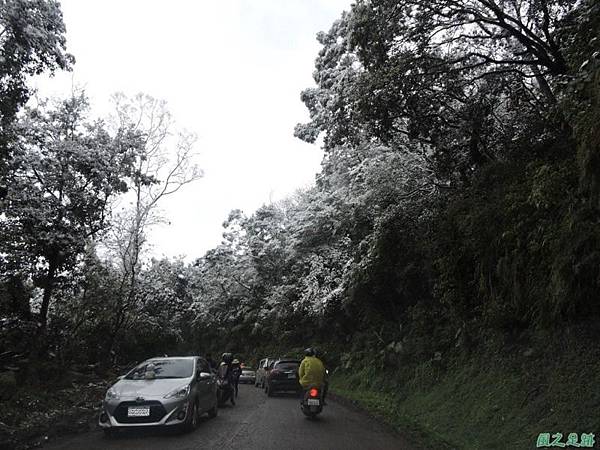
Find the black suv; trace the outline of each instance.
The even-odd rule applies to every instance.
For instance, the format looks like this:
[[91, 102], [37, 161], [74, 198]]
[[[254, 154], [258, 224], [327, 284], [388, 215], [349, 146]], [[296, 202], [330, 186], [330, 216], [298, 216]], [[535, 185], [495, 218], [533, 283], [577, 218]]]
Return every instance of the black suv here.
[[272, 367], [267, 376], [265, 384], [265, 391], [268, 396], [273, 396], [276, 392], [291, 391], [298, 393], [302, 391], [299, 381], [298, 370], [300, 365], [300, 361], [293, 359], [283, 359], [283, 358], [275, 361], [271, 367]]

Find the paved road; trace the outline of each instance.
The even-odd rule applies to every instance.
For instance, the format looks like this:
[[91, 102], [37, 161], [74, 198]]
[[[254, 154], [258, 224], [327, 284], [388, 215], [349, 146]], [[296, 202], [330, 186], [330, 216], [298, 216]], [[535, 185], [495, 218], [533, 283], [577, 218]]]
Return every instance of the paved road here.
[[244, 384], [241, 388], [236, 406], [221, 408], [216, 419], [203, 419], [198, 428], [191, 433], [179, 434], [157, 430], [133, 430], [112, 438], [106, 438], [100, 430], [58, 440], [43, 447], [49, 450], [125, 450], [160, 450], [236, 449], [251, 450], [323, 449], [332, 450], [372, 449], [377, 450], [411, 450], [415, 448], [380, 424], [361, 413], [330, 400], [322, 413], [315, 421], [307, 420], [300, 411], [298, 397], [282, 396], [268, 398], [260, 389]]

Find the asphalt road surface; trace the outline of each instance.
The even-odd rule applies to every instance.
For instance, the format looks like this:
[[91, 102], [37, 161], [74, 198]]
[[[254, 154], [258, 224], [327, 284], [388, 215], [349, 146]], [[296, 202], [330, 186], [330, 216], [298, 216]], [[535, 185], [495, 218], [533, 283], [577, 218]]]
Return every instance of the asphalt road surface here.
[[183, 434], [148, 429], [127, 431], [109, 439], [99, 430], [71, 437], [66, 437], [45, 445], [43, 449], [60, 450], [104, 450], [108, 449], [129, 450], [178, 450], [223, 449], [266, 450], [308, 449], [347, 450], [359, 449], [380, 450], [415, 450], [404, 439], [362, 413], [330, 400], [321, 415], [315, 420], [308, 420], [299, 409], [299, 397], [284, 395], [268, 398], [263, 391], [251, 385], [241, 385], [237, 405], [220, 408], [218, 416], [214, 419], [203, 418], [195, 431]]

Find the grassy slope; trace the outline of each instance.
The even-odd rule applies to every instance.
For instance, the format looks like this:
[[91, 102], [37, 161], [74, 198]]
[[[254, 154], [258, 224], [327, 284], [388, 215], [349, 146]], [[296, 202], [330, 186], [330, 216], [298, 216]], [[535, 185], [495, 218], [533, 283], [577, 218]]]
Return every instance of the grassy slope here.
[[541, 341], [528, 357], [524, 348], [510, 352], [471, 356], [467, 359], [456, 360], [437, 371], [428, 363], [413, 373], [419, 373], [400, 387], [389, 383], [364, 382], [369, 370], [351, 373], [338, 371], [331, 382], [333, 392], [353, 400], [401, 430], [421, 441], [426, 448], [491, 449], [536, 449], [536, 439], [540, 432], [563, 433], [563, 443], [569, 433], [596, 433], [600, 437], [600, 391], [597, 387], [600, 376], [600, 359], [591, 339], [566, 340], [559, 338], [549, 344]]
[[61, 383], [39, 384], [17, 388], [5, 373], [0, 375], [0, 445], [0, 450], [22, 450], [36, 447], [50, 439], [63, 435], [87, 431], [96, 426], [100, 404], [109, 383], [94, 374], [79, 374], [78, 378], [73, 380], [72, 374], [66, 374]]

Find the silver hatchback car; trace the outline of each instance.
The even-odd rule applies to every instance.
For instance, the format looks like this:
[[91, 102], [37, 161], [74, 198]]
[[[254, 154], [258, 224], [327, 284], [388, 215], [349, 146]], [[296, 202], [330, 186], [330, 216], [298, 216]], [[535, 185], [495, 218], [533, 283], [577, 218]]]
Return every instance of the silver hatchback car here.
[[122, 377], [107, 390], [99, 420], [99, 424], [108, 436], [117, 429], [127, 427], [154, 426], [178, 426], [189, 431], [197, 427], [199, 415], [206, 413], [211, 417], [215, 417], [217, 413], [216, 377], [210, 370], [208, 363], [204, 358], [194, 356], [192, 357], [173, 357], [153, 358], [143, 362]]

